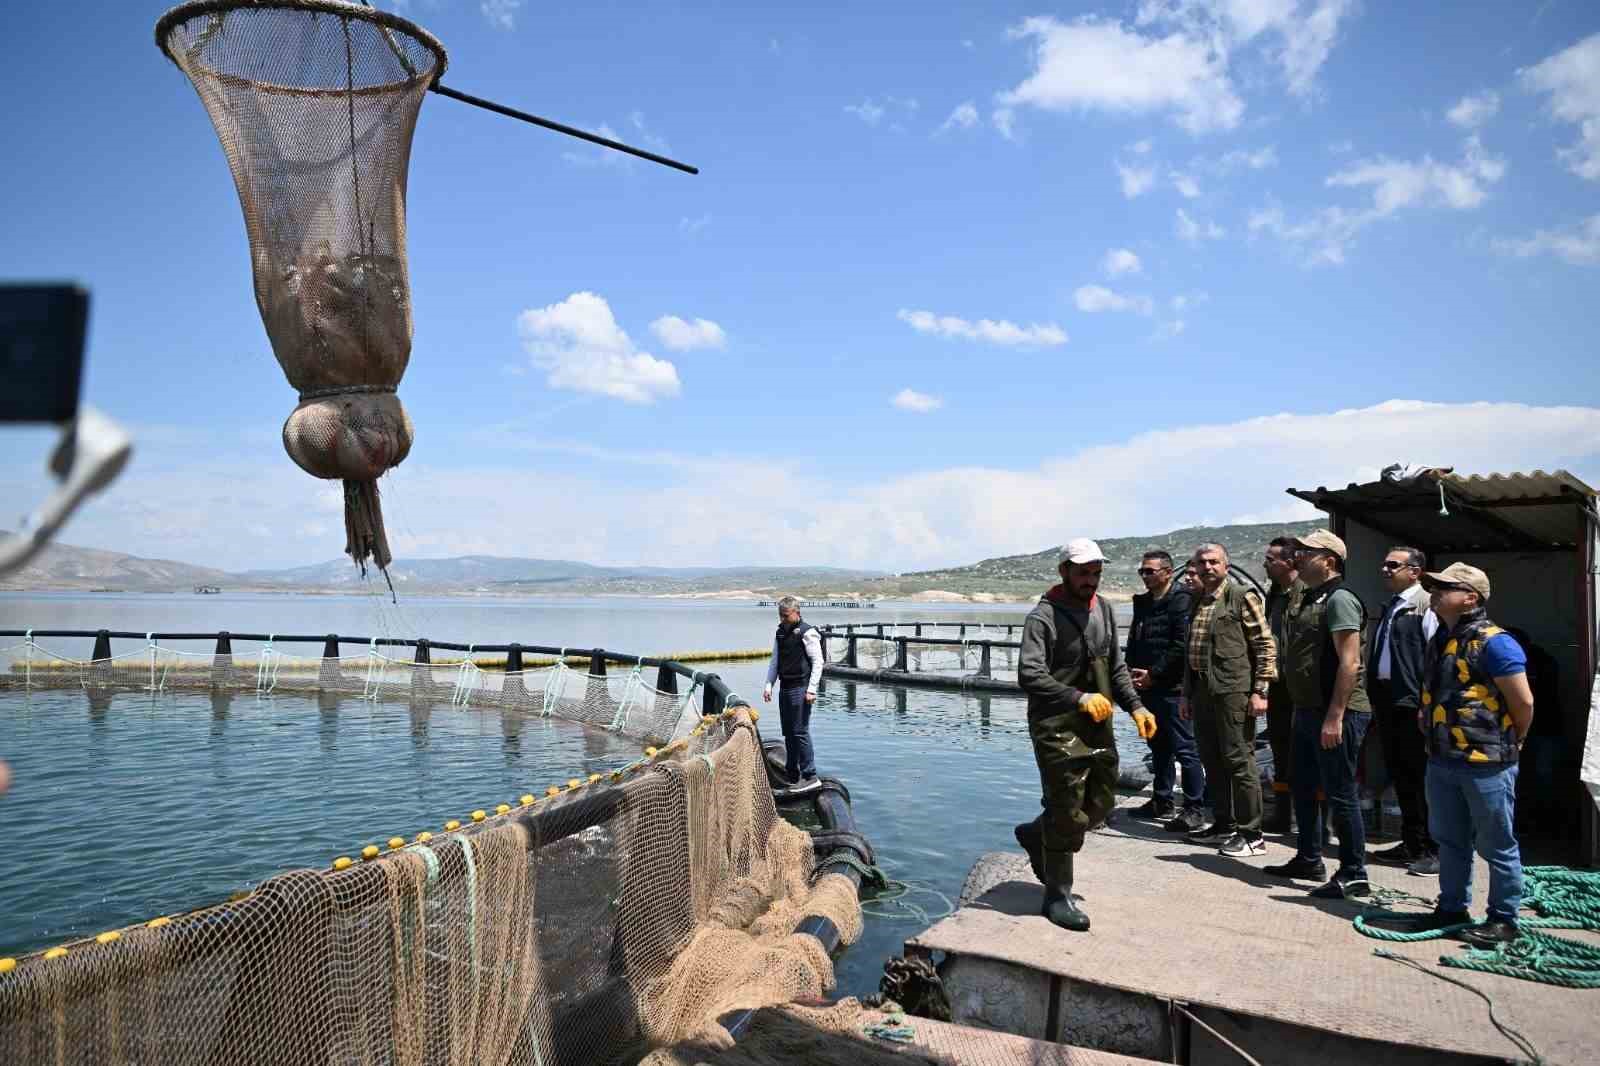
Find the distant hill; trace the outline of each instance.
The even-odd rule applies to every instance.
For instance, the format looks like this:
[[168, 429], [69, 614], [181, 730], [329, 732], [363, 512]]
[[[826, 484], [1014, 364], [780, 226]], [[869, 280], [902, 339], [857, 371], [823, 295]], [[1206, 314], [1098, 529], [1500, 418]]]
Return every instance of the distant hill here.
[[[222, 571], [168, 560], [146, 559], [122, 553], [54, 544], [45, 549], [20, 571], [0, 577], [0, 589], [92, 589], [101, 588], [134, 591], [188, 589], [196, 585], [214, 585], [231, 580], [232, 576]], [[9, 533], [0, 530], [0, 538], [9, 537]]]

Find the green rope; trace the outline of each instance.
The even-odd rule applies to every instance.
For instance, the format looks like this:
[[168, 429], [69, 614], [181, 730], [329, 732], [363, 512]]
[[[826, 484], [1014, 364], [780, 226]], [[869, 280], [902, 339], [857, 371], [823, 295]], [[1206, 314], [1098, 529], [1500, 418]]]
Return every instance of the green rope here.
[[1442, 965], [1479, 972], [1519, 978], [1569, 988], [1581, 989], [1600, 988], [1600, 948], [1561, 937], [1534, 931], [1525, 931], [1514, 940], [1486, 949], [1471, 948], [1460, 954], [1441, 958]]
[[[1519, 919], [1518, 927], [1529, 935], [1536, 929], [1581, 929], [1600, 930], [1600, 872], [1579, 871], [1557, 866], [1524, 867], [1524, 906], [1534, 911], [1536, 916]], [[1370, 907], [1354, 918], [1355, 929], [1368, 937], [1391, 942], [1410, 943], [1444, 938], [1480, 923], [1470, 921], [1424, 931], [1404, 931], [1371, 926], [1371, 921], [1406, 921], [1419, 917], [1415, 913], [1391, 909], [1395, 903], [1411, 903], [1431, 908], [1432, 901], [1408, 893], [1374, 886]], [[1490, 969], [1486, 958], [1467, 968], [1536, 980], [1529, 968]], [[1490, 949], [1477, 954], [1491, 956], [1500, 949]]]
[[[955, 912], [955, 906], [947, 896], [930, 887], [889, 877], [882, 868], [867, 864], [845, 851], [829, 858], [829, 864], [842, 863], [861, 873], [863, 893], [870, 893], [861, 902], [862, 915], [891, 920], [910, 918], [928, 926]], [[930, 897], [938, 901], [938, 905], [925, 905], [912, 901], [918, 897]]]
[[1385, 949], [1373, 949], [1376, 956], [1404, 964], [1426, 975], [1440, 979], [1464, 989], [1483, 999], [1488, 1007], [1491, 1024], [1523, 1053], [1527, 1061], [1535, 1066], [1542, 1066], [1544, 1060], [1530, 1040], [1514, 1029], [1500, 1021], [1495, 1013], [1493, 1000], [1485, 992], [1469, 984], [1422, 965], [1414, 960]]
[[906, 1022], [904, 1014], [897, 1012], [889, 1015], [881, 1021], [863, 1025], [863, 1034], [896, 1043], [909, 1044], [914, 1040], [915, 1034], [911, 1025]]

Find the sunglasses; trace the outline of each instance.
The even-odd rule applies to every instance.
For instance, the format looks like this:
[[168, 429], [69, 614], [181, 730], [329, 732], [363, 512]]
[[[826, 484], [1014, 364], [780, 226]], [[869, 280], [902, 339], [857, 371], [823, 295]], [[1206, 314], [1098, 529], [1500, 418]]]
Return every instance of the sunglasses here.
[[1170, 568], [1154, 568], [1142, 567], [1137, 570], [1138, 576], [1143, 577], [1155, 576], [1162, 573], [1169, 572]]

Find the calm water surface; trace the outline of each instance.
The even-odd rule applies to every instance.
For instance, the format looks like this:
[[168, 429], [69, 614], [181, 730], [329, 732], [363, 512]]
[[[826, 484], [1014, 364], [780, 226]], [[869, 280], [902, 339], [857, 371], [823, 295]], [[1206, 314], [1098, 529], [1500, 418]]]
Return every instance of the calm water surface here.
[[[633, 742], [562, 721], [480, 710], [311, 697], [123, 692], [101, 702], [71, 690], [0, 694], [0, 756], [12, 764], [16, 784], [0, 805], [13, 844], [0, 852], [0, 954], [11, 954], [219, 899], [288, 868], [318, 864], [397, 834], [406, 836], [582, 771], [614, 767], [635, 755]], [[856, 817], [890, 876], [933, 890], [910, 898], [931, 911], [954, 899], [972, 862], [985, 850], [1014, 846], [1010, 826], [1037, 813], [1039, 792], [1022, 700], [826, 682], [812, 719], [820, 771], [849, 785]], [[770, 639], [774, 612], [749, 605], [649, 600], [402, 600], [397, 608], [384, 597], [0, 595], [0, 628], [319, 632], [613, 648], [636, 653], [761, 647]], [[874, 992], [884, 962], [926, 923], [910, 910], [868, 918], [864, 938], [838, 961], [841, 994]], [[811, 622], [947, 618], [971, 622], [1020, 621], [1025, 607], [970, 609], [910, 604], [888, 608], [807, 612]], [[733, 663], [711, 667], [757, 704], [764, 663]], [[1125, 761], [1143, 754], [1138, 739], [1123, 735]], [[70, 641], [46, 641], [64, 655], [87, 656]], [[778, 736], [774, 716], [763, 719], [766, 735]], [[138, 650], [132, 640], [113, 647], [115, 653]]]

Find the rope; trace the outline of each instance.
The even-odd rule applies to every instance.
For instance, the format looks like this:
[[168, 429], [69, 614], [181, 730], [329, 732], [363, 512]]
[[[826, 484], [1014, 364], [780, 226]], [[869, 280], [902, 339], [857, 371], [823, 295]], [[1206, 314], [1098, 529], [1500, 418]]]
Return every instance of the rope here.
[[1443, 965], [1478, 972], [1519, 978], [1574, 989], [1600, 988], [1600, 948], [1561, 937], [1530, 930], [1522, 932], [1516, 940], [1485, 949], [1471, 948], [1459, 955], [1445, 956], [1440, 960]]
[[[927, 926], [955, 912], [955, 906], [948, 897], [930, 886], [891, 878], [882, 867], [867, 864], [848, 851], [842, 850], [826, 860], [827, 865], [843, 864], [861, 873], [863, 890], [872, 894], [861, 902], [861, 914], [887, 920], [913, 919]], [[938, 902], [938, 906], [926, 906], [913, 900], [921, 897], [930, 897]]]
[[1373, 951], [1378, 957], [1392, 960], [1408, 966], [1426, 975], [1434, 977], [1464, 989], [1483, 999], [1488, 1008], [1491, 1024], [1526, 1057], [1527, 1061], [1537, 1066], [1544, 1062], [1534, 1045], [1518, 1031], [1501, 1022], [1496, 1015], [1492, 998], [1486, 993], [1470, 984], [1425, 966], [1412, 959], [1386, 949], [1378, 948]]
[[909, 1044], [915, 1039], [915, 1032], [912, 1026], [906, 1022], [904, 1014], [897, 1012], [887, 1016], [883, 1020], [866, 1024], [862, 1030], [865, 1035], [900, 1044]]
[[1262, 1066], [1257, 1060], [1224, 1036], [1181, 1004], [1172, 1002], [1173, 1008], [1184, 1015], [1193, 1023], [1198, 1025], [1213, 1037], [1235, 1053], [1251, 1066]]

